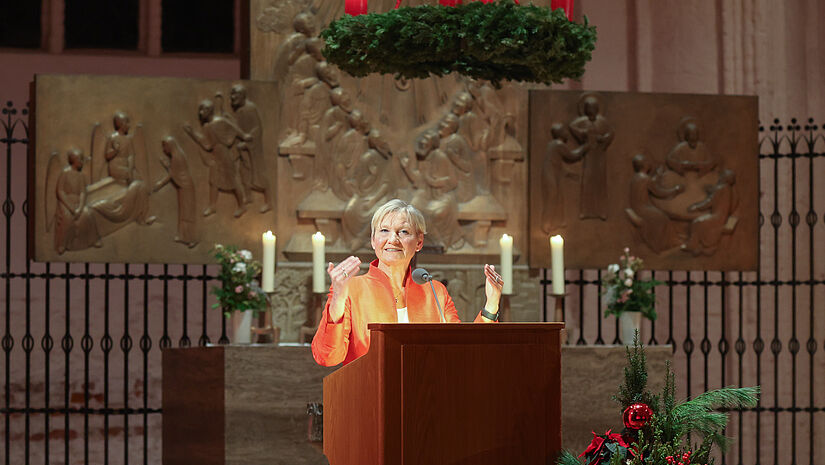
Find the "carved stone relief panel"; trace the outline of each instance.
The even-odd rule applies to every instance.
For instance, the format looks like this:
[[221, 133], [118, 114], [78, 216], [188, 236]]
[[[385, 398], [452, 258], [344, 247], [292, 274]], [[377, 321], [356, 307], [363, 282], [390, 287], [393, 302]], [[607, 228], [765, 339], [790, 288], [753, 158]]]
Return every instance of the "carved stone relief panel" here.
[[550, 266], [549, 235], [560, 234], [565, 238], [565, 266], [572, 268], [600, 268], [616, 261], [624, 247], [628, 247], [654, 269], [754, 270], [758, 263], [758, 203], [757, 97], [564, 91], [530, 91], [531, 132], [530, 137], [530, 267]]
[[[289, 191], [289, 195], [278, 195], [279, 229], [287, 232], [284, 253], [289, 260], [307, 260], [311, 251], [310, 235], [319, 230], [327, 237], [327, 253], [332, 261], [354, 253], [369, 259], [369, 219], [376, 208], [389, 199], [400, 198], [412, 203], [426, 215], [429, 229], [422, 258], [430, 263], [463, 262], [483, 263], [498, 259], [498, 239], [504, 231], [514, 236], [518, 250], [526, 227], [526, 204], [527, 92], [516, 85], [497, 90], [485, 82], [472, 82], [452, 76], [440, 79], [400, 81], [390, 76], [371, 76], [356, 80], [328, 64], [320, 53], [324, 42], [317, 36], [321, 27], [343, 14], [343, 3], [305, 0], [257, 0], [250, 4], [251, 37], [250, 70], [253, 79], [274, 80], [280, 100], [280, 126], [272, 130], [277, 136], [279, 192]], [[370, 11], [387, 11], [396, 5], [392, 0], [370, 2]]]
[[266, 83], [93, 76], [41, 76], [35, 77], [34, 156], [29, 175], [33, 213], [29, 216], [33, 257], [39, 261], [202, 263], [210, 261], [209, 249], [218, 242], [235, 244], [256, 251], [260, 250], [260, 233], [275, 226], [276, 148], [266, 128], [277, 126], [277, 98]]

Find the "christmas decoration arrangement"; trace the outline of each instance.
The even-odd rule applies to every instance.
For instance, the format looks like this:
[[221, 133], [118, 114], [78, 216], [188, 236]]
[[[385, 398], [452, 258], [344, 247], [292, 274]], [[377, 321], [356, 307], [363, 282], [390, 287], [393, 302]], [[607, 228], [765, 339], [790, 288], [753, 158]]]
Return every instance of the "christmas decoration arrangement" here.
[[609, 430], [604, 434], [593, 433], [594, 437], [589, 447], [577, 457], [569, 451], [563, 451], [558, 460], [557, 465], [705, 465], [714, 463], [713, 451], [716, 446], [724, 453], [731, 440], [723, 434], [728, 421], [727, 411], [755, 407], [758, 401], [759, 387], [725, 388], [709, 391], [684, 401], [676, 401], [675, 378], [668, 363], [665, 384], [662, 393], [656, 396], [647, 390], [647, 375], [646, 356], [636, 334], [633, 347], [627, 349], [628, 366], [624, 370], [624, 379], [614, 399], [621, 405], [623, 428], [620, 434]]
[[353, 76], [362, 77], [373, 73], [394, 74], [396, 78], [424, 78], [444, 75], [455, 72], [471, 78], [487, 80], [498, 88], [502, 80], [548, 84], [561, 82], [566, 78], [580, 79], [595, 47], [596, 31], [585, 18], [584, 25], [569, 21], [561, 8], [554, 10], [544, 7], [517, 4], [512, 0], [500, 0], [492, 2], [473, 1], [452, 6], [426, 5], [394, 9], [384, 13], [373, 13], [354, 16], [346, 15], [330, 24], [320, 35], [326, 41], [323, 53], [327, 60]]
[[664, 283], [654, 279], [642, 279], [640, 273], [643, 267], [643, 259], [629, 254], [631, 249], [625, 248], [622, 256], [620, 256], [619, 263], [609, 265], [602, 279], [603, 290], [606, 307], [604, 313], [605, 317], [612, 315], [619, 317], [622, 313], [632, 311], [641, 312], [642, 316], [651, 320], [656, 320], [657, 316], [655, 309], [655, 296], [653, 292], [654, 287]]

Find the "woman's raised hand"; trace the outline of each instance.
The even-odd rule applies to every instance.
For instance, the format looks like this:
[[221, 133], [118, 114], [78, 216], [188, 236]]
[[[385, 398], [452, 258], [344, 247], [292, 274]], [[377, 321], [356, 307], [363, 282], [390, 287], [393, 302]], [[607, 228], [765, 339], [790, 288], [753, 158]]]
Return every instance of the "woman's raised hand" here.
[[349, 280], [359, 272], [361, 260], [354, 256], [350, 256], [336, 266], [331, 262], [328, 264], [327, 271], [330, 277], [332, 285], [332, 296], [329, 310], [331, 322], [339, 322], [344, 312], [344, 303], [346, 296], [346, 286]]
[[484, 267], [484, 273], [486, 278], [485, 287], [485, 292], [487, 300], [485, 307], [489, 312], [493, 313], [497, 312], [504, 282], [500, 274], [496, 272], [494, 266], [486, 264]]
[[344, 287], [349, 280], [359, 272], [361, 261], [358, 257], [350, 256], [336, 266], [331, 262], [328, 264], [327, 271], [331, 279], [334, 294], [343, 291]]

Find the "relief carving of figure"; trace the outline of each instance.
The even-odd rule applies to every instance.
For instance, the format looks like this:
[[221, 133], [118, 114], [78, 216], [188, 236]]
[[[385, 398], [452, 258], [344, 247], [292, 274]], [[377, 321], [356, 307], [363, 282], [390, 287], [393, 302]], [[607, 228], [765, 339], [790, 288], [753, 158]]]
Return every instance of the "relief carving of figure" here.
[[566, 226], [564, 186], [563, 182], [564, 178], [574, 176], [565, 167], [565, 163], [573, 163], [579, 161], [580, 157], [573, 154], [567, 143], [569, 140], [562, 124], [556, 123], [551, 126], [552, 140], [548, 143], [542, 169], [542, 201], [543, 205], [542, 226], [543, 231], [550, 234], [557, 230]]
[[[63, 169], [57, 178], [54, 194], [57, 200], [53, 218], [48, 220], [47, 225], [54, 224], [55, 234], [55, 248], [59, 255], [68, 250], [81, 250], [93, 246], [100, 247], [102, 244], [97, 229], [93, 212], [87, 204], [87, 191], [88, 181], [82, 171], [84, 163], [82, 152], [78, 149], [73, 149], [68, 152], [68, 164]], [[54, 153], [52, 161], [56, 162], [58, 156]]]
[[261, 118], [256, 105], [248, 99], [245, 85], [237, 84], [231, 88], [230, 99], [234, 122], [243, 133], [249, 135], [252, 139], [237, 143], [241, 165], [241, 177], [247, 201], [251, 201], [251, 190], [260, 191], [264, 197], [264, 205], [258, 210], [262, 213], [270, 210], [272, 201], [263, 148], [263, 131]]
[[352, 252], [367, 244], [364, 239], [369, 237], [370, 221], [375, 209], [389, 200], [392, 189], [387, 178], [388, 168], [388, 161], [391, 156], [389, 146], [377, 129], [371, 129], [368, 138], [369, 149], [361, 155], [355, 166], [351, 183], [354, 194], [349, 200], [344, 210], [342, 218], [342, 235], [344, 242]]
[[133, 181], [140, 178], [137, 174], [135, 165], [136, 157], [134, 134], [131, 130], [130, 118], [124, 112], [118, 111], [113, 115], [113, 121], [114, 131], [108, 136], [104, 153], [107, 163], [108, 175], [120, 184], [128, 185]]
[[127, 187], [116, 194], [97, 201], [93, 205], [95, 210], [108, 220], [114, 223], [121, 223], [133, 219], [139, 224], [151, 225], [157, 218], [149, 214], [149, 201], [150, 191], [144, 180], [149, 178], [148, 165], [145, 152], [136, 150], [135, 139], [135, 133], [131, 131], [131, 122], [127, 114], [121, 111], [116, 111], [113, 117], [113, 124], [114, 130], [107, 138], [103, 155], [106, 161], [106, 167], [109, 177], [118, 185]]
[[171, 182], [177, 191], [177, 208], [178, 216], [177, 233], [174, 240], [191, 248], [198, 244], [197, 209], [195, 186], [188, 164], [187, 156], [176, 140], [171, 136], [167, 136], [162, 140], [161, 145], [165, 157], [160, 158], [161, 164], [167, 171], [166, 176], [156, 182], [153, 190], [158, 191], [167, 184]]
[[630, 207], [625, 210], [631, 221], [638, 230], [642, 239], [654, 252], [659, 253], [679, 245], [679, 240], [677, 232], [669, 216], [651, 202], [651, 197], [663, 199], [671, 198], [684, 191], [684, 186], [680, 184], [667, 188], [660, 185], [656, 175], [651, 175], [653, 170], [650, 161], [642, 154], [636, 154], [633, 159], [633, 165], [635, 173], [630, 184]]
[[[307, 42], [312, 39], [317, 35], [314, 15], [309, 12], [303, 12], [294, 16], [292, 24], [294, 32], [287, 37], [278, 48], [276, 54], [273, 77], [277, 81], [283, 81], [287, 72], [291, 72], [298, 61], [306, 56], [308, 52]], [[312, 72], [313, 62], [308, 69], [303, 69], [307, 74], [304, 76], [309, 76]]]
[[453, 163], [443, 151], [439, 149], [439, 137], [436, 131], [425, 131], [416, 139], [416, 149], [417, 163], [411, 158], [405, 155], [401, 159], [401, 165], [407, 176], [416, 188], [411, 204], [423, 212], [434, 226], [433, 235], [436, 242], [441, 244], [446, 249], [451, 248], [460, 249], [464, 244], [463, 234], [458, 219], [458, 203], [455, 197], [455, 191], [458, 185], [458, 180]]
[[459, 118], [459, 128], [458, 132], [470, 146], [472, 155], [473, 177], [476, 188], [476, 194], [482, 195], [490, 193], [490, 186], [488, 164], [489, 163], [487, 149], [484, 143], [486, 139], [486, 126], [484, 122], [477, 114], [472, 111], [473, 105], [473, 99], [471, 94], [467, 92], [460, 92], [456, 98], [451, 112]]
[[342, 200], [348, 200], [354, 194], [351, 184], [347, 182], [351, 176], [351, 172], [358, 157], [368, 150], [367, 136], [370, 130], [370, 125], [359, 110], [355, 109], [348, 115], [349, 128], [334, 145], [330, 152], [335, 156], [333, 163], [332, 175], [330, 179], [330, 187], [335, 195]]
[[671, 151], [666, 158], [666, 163], [669, 169], [683, 176], [692, 171], [696, 173], [698, 179], [717, 168], [718, 163], [718, 159], [700, 140], [700, 134], [697, 121], [691, 117], [686, 117], [680, 123], [678, 130], [678, 136], [680, 141]]
[[439, 128], [440, 146], [454, 166], [458, 175], [456, 193], [457, 202], [461, 203], [469, 201], [476, 195], [473, 177], [473, 165], [472, 154], [469, 145], [462, 135], [458, 133], [459, 119], [454, 113], [448, 113], [439, 124]]
[[579, 117], [573, 120], [569, 125], [569, 130], [580, 146], [573, 150], [574, 154], [583, 159], [579, 218], [581, 219], [598, 218], [606, 220], [608, 215], [607, 206], [608, 185], [606, 152], [614, 137], [614, 131], [601, 112], [599, 99], [596, 94], [586, 93], [581, 98], [579, 102]]
[[[287, 154], [291, 150], [307, 144], [314, 144], [314, 134], [309, 134], [314, 124], [318, 124], [321, 117], [329, 105], [328, 96], [329, 88], [338, 87], [338, 78], [335, 70], [326, 63], [321, 53], [324, 43], [319, 37], [307, 37], [301, 40], [301, 48], [295, 56], [295, 60], [288, 63], [288, 76], [283, 80], [284, 92], [282, 109], [287, 128], [286, 134], [279, 146], [281, 154]], [[282, 48], [289, 44], [285, 43]]]
[[691, 205], [688, 209], [689, 211], [706, 212], [695, 218], [690, 225], [690, 236], [687, 242], [681, 246], [682, 249], [695, 255], [713, 255], [718, 247], [723, 233], [731, 233], [735, 227], [736, 217], [732, 216], [738, 205], [738, 200], [734, 191], [735, 174], [732, 170], [724, 169], [719, 173], [718, 183], [707, 187], [707, 196], [704, 200]]
[[317, 188], [324, 191], [329, 188], [334, 164], [334, 154], [331, 150], [337, 146], [338, 142], [349, 127], [348, 117], [353, 110], [351, 96], [341, 87], [335, 87], [330, 93], [330, 100], [331, 106], [324, 114], [321, 121], [321, 131], [319, 139], [319, 148], [315, 155], [315, 180]]
[[219, 191], [233, 192], [237, 201], [237, 207], [233, 215], [237, 218], [244, 214], [246, 210], [245, 205], [246, 201], [244, 189], [240, 174], [240, 158], [234, 150], [238, 141], [248, 142], [253, 139], [249, 134], [245, 134], [237, 125], [227, 118], [215, 112], [215, 106], [212, 100], [206, 99], [199, 104], [198, 113], [203, 132], [196, 132], [188, 122], [183, 125], [184, 130], [200, 147], [207, 154], [201, 153], [202, 160], [209, 168], [209, 183], [210, 191], [208, 207], [202, 212], [205, 217], [215, 213], [217, 200]]

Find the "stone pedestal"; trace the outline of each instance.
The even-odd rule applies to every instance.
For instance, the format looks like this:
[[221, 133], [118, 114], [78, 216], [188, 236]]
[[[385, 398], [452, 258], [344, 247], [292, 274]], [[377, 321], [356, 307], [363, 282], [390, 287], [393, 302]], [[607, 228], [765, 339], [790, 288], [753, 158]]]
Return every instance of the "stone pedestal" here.
[[322, 378], [334, 370], [315, 364], [308, 347], [266, 346], [221, 346], [202, 348], [168, 349], [163, 352], [163, 465], [190, 464], [274, 465], [328, 464], [320, 449], [309, 442], [307, 404], [322, 401]]

